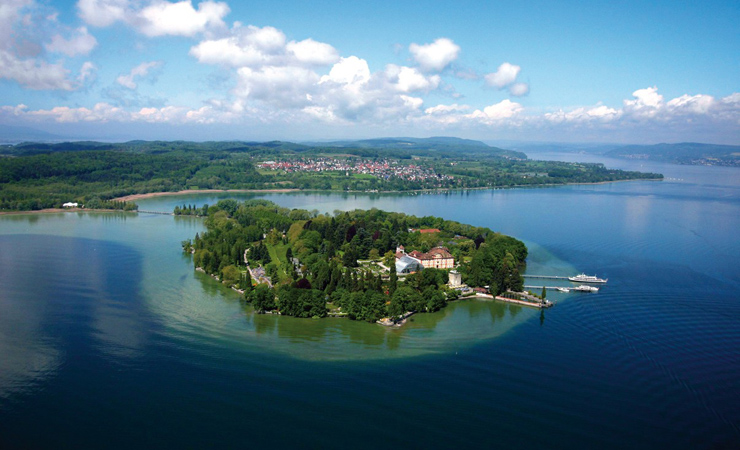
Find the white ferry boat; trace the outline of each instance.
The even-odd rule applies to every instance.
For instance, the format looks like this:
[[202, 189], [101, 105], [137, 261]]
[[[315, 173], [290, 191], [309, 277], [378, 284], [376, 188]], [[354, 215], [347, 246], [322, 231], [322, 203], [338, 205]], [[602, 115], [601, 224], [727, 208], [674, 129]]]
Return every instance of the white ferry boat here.
[[582, 292], [591, 292], [595, 293], [599, 291], [599, 288], [591, 286], [585, 285], [581, 285], [571, 289], [572, 290]]
[[569, 280], [573, 282], [596, 283], [606, 283], [609, 279], [603, 279], [593, 276], [585, 275], [585, 273], [572, 277], [568, 277], [568, 281]]

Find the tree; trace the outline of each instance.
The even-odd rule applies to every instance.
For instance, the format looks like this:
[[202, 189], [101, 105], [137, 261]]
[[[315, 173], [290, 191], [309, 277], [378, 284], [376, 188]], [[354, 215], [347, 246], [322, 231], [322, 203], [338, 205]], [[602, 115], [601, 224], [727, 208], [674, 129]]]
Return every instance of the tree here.
[[544, 301], [546, 299], [547, 291], [545, 286], [543, 286], [541, 296], [541, 297]]
[[222, 271], [222, 275], [221, 279], [223, 283], [229, 286], [235, 285], [240, 282], [241, 278], [241, 273], [237, 267], [233, 265], [230, 265], [225, 267]]
[[390, 269], [393, 264], [394, 267], [395, 263], [395, 254], [393, 251], [389, 250], [384, 254], [383, 259], [383, 264]]
[[270, 311], [276, 308], [273, 290], [269, 288], [266, 284], [261, 284], [247, 294], [247, 300], [252, 304], [256, 311], [261, 312]]
[[397, 289], [397, 284], [398, 278], [396, 268], [394, 263], [390, 267], [389, 293], [388, 294], [393, 295]]

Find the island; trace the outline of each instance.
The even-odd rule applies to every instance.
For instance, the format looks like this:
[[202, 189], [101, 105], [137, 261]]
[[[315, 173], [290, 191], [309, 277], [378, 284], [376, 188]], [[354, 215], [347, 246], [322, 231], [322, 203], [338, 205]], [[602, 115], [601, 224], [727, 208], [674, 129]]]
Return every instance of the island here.
[[147, 194], [225, 190], [254, 190], [261, 191], [316, 190], [348, 192], [398, 192], [555, 185], [663, 178], [660, 174], [608, 169], [601, 164], [528, 160], [524, 153], [489, 146], [479, 141], [451, 138], [410, 139], [406, 138], [327, 143], [253, 142], [225, 141], [219, 142], [151, 141], [133, 141], [122, 143], [76, 142], [50, 144], [44, 143], [28, 143], [0, 146], [0, 211], [31, 211], [61, 207], [66, 203], [76, 203], [88, 209], [109, 209], [136, 210], [135, 196]]
[[491, 297], [504, 294], [515, 300], [518, 293], [532, 299], [536, 295], [522, 293], [523, 279], [519, 272], [524, 268], [528, 250], [521, 241], [483, 227], [476, 227], [432, 216], [422, 217], [375, 209], [336, 212], [332, 215], [281, 207], [267, 200], [248, 200], [243, 202], [227, 199], [210, 206], [195, 207], [184, 205], [176, 211], [205, 216], [206, 231], [182, 243], [183, 250], [192, 255], [194, 267], [244, 294], [244, 299], [259, 313], [272, 313], [305, 318], [341, 317], [391, 325], [401, 323], [411, 314], [438, 311], [463, 294], [474, 295], [478, 292]]

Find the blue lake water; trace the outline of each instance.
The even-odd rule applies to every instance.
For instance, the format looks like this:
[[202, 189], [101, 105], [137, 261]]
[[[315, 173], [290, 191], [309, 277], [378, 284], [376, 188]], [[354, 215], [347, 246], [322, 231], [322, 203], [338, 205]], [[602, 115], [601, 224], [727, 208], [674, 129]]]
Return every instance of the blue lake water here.
[[[0, 216], [0, 448], [267, 447], [359, 448], [398, 445], [416, 448], [482, 447], [521, 448], [739, 448], [740, 439], [740, 170], [607, 160], [607, 166], [665, 173], [666, 181], [409, 195], [299, 193], [293, 194], [232, 194], [153, 198], [139, 202], [143, 210], [171, 211], [175, 205], [214, 203], [220, 198], [266, 198], [282, 205], [327, 211], [374, 207], [420, 215], [435, 215], [500, 231], [523, 239], [529, 246], [528, 274], [570, 275], [582, 272], [610, 278], [599, 294], [548, 294], [558, 305], [544, 312], [500, 303], [477, 301], [456, 302], [439, 313], [415, 316], [415, 321], [397, 330], [339, 319], [307, 320], [253, 314], [234, 293], [192, 269], [191, 260], [180, 252], [179, 243], [204, 228], [200, 219], [149, 214], [65, 214]], [[543, 159], [605, 160], [591, 155], [541, 154]]]

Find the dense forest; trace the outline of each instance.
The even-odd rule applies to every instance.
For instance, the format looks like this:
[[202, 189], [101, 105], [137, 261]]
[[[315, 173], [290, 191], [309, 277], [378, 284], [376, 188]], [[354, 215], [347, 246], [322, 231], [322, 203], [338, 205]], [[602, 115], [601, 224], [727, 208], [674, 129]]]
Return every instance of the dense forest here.
[[[429, 143], [411, 148], [392, 148], [312, 146], [282, 142], [251, 143], [247, 142], [190, 142], [134, 141], [116, 144], [89, 142], [50, 144], [31, 143], [0, 147], [0, 210], [35, 210], [60, 206], [65, 202], [75, 202], [93, 207], [126, 195], [154, 192], [205, 189], [270, 189], [281, 188], [352, 191], [395, 191], [500, 187], [612, 181], [630, 179], [663, 178], [658, 174], [610, 170], [599, 164], [531, 161], [519, 157], [525, 155], [488, 147], [477, 147], [468, 143], [457, 151], [452, 150], [454, 142], [443, 140], [439, 144]], [[286, 161], [305, 161], [317, 158], [334, 158], [355, 165], [381, 161], [404, 167], [416, 167], [429, 174], [415, 178], [372, 175], [347, 171], [289, 171], [257, 169], [256, 165], [267, 160]]]
[[[226, 284], [245, 290], [245, 298], [258, 312], [277, 311], [281, 314], [299, 317], [323, 317], [329, 314], [373, 322], [383, 318], [397, 320], [408, 312], [433, 312], [445, 307], [448, 301], [457, 298], [457, 291], [447, 288], [448, 274], [446, 270], [429, 268], [404, 276], [397, 275], [395, 267], [395, 251], [398, 246], [425, 252], [434, 247], [445, 246], [454, 257], [465, 283], [471, 286], [489, 286], [491, 293], [496, 294], [509, 290], [520, 291], [524, 282], [520, 273], [527, 256], [527, 248], [521, 241], [482, 227], [475, 227], [436, 217], [420, 217], [377, 210], [338, 212], [332, 215], [280, 207], [266, 200], [250, 200], [240, 203], [234, 200], [221, 200], [215, 205], [198, 207], [184, 205], [177, 210], [205, 214], [206, 231], [183, 243], [184, 250], [192, 253], [195, 267], [218, 278]], [[422, 233], [413, 230], [424, 227], [439, 229], [434, 233]]]

